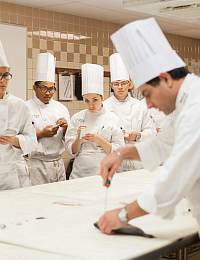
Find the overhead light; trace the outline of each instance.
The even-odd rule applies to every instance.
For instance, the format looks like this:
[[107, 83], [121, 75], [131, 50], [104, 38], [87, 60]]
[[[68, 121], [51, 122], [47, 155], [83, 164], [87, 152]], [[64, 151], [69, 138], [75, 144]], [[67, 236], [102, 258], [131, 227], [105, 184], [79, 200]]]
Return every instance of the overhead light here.
[[[169, 16], [167, 15], [173, 16], [173, 15], [180, 18], [187, 17], [187, 18], [192, 19], [194, 19], [194, 17], [191, 13], [194, 13], [196, 20], [199, 16], [199, 12], [198, 14], [197, 8], [200, 8], [200, 0], [149, 0], [123, 0], [123, 7], [126, 9], [134, 11], [148, 14], [153, 15], [158, 15], [164, 16], [162, 15]], [[190, 12], [187, 16], [186, 15], [187, 11]]]
[[124, 6], [129, 7], [127, 6], [132, 6], [134, 5], [135, 7], [140, 6], [152, 4], [157, 4], [163, 2], [161, 3], [166, 2], [164, 3], [168, 2], [169, 3], [175, 1], [173, 0], [124, 0], [122, 1]]
[[33, 31], [33, 33], [29, 32], [28, 31], [28, 35], [32, 36], [31, 35], [33, 34], [34, 36], [51, 38], [55, 39], [56, 37], [56, 39], [73, 40], [80, 40], [92, 38], [84, 35], [69, 33], [63, 33], [51, 31], [37, 30], [38, 31]]
[[184, 10], [190, 8], [199, 8], [200, 6], [200, 2], [199, 4], [195, 3], [193, 4], [185, 4], [173, 6], [168, 6], [160, 10], [162, 11], [166, 11], [170, 10], [171, 11]]

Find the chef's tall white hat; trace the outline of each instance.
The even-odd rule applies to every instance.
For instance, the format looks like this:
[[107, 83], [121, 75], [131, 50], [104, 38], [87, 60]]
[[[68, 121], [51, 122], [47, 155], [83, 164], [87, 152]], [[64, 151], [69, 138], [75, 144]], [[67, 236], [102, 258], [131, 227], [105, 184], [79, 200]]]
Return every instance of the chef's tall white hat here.
[[167, 72], [174, 69], [186, 66], [186, 65], [183, 61], [172, 48], [161, 30], [159, 26], [154, 18], [147, 18], [149, 19], [140, 20], [127, 24], [112, 35], [111, 38], [117, 50], [120, 54], [123, 61], [136, 88], [147, 82], [152, 79], [158, 76], [163, 72]]
[[82, 95], [90, 93], [94, 93], [99, 94], [103, 96], [104, 91], [103, 90], [103, 81], [104, 75], [103, 68], [101, 65], [93, 64], [83, 64], [81, 68], [82, 74]]
[[130, 80], [129, 75], [125, 66], [121, 58], [119, 53], [115, 53], [110, 56], [110, 68], [111, 78], [111, 82], [118, 80]]
[[9, 66], [5, 52], [1, 41], [0, 42], [0, 67], [9, 67]]
[[36, 74], [36, 80], [34, 81], [43, 81], [54, 82], [55, 84], [55, 57], [50, 53], [39, 53], [37, 57]]

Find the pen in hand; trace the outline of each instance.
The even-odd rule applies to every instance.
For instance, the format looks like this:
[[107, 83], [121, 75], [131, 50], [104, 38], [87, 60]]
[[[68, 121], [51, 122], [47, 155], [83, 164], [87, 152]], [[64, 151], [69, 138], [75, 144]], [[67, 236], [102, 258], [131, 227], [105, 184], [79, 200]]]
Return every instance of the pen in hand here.
[[104, 212], [108, 211], [107, 210], [108, 198], [108, 188], [110, 187], [111, 183], [111, 179], [107, 179], [105, 183], [106, 191], [105, 195], [104, 208]]

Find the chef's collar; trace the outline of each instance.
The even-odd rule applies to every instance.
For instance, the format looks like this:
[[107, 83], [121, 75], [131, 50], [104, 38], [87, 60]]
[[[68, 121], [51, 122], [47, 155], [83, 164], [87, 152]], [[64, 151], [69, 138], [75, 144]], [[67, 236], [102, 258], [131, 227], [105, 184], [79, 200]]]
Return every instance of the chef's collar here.
[[9, 96], [8, 92], [5, 92], [5, 93], [2, 99], [0, 99], [0, 101], [4, 101], [7, 100], [8, 96]]
[[51, 100], [48, 101], [50, 102], [46, 104], [42, 102], [39, 98], [36, 97], [38, 96], [34, 96], [33, 99], [37, 105], [41, 106], [39, 107], [44, 107], [48, 106], [51, 102]]
[[181, 110], [185, 103], [189, 95], [191, 86], [192, 86], [191, 81], [195, 78], [197, 78], [197, 76], [196, 76], [192, 73], [191, 73], [187, 75], [184, 80], [179, 90], [176, 100], [176, 113], [175, 111], [176, 115]]
[[124, 103], [122, 102], [126, 102], [130, 100], [130, 93], [128, 93], [127, 97], [123, 100], [119, 100], [115, 95], [114, 93], [113, 95], [114, 99], [119, 102]]

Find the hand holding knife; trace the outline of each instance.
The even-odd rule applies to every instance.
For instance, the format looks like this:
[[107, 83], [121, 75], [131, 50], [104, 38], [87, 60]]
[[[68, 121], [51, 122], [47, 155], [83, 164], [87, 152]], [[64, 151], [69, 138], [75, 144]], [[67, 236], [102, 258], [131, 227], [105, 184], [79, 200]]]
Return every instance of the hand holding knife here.
[[105, 183], [106, 190], [104, 204], [104, 212], [108, 211], [107, 210], [108, 198], [108, 188], [110, 187], [111, 183], [111, 178], [108, 178]]

